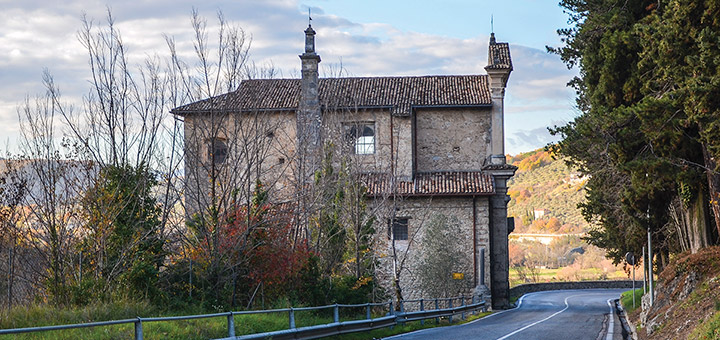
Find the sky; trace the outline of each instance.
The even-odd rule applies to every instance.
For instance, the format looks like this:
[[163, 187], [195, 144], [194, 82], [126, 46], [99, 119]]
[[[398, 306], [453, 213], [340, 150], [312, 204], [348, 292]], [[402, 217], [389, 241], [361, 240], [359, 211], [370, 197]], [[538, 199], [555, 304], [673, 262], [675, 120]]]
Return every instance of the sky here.
[[554, 0], [233, 0], [135, 0], [131, 1], [69, 0], [0, 0], [0, 139], [1, 147], [16, 151], [19, 135], [18, 106], [27, 98], [43, 93], [42, 74], [45, 68], [52, 74], [66, 101], [78, 103], [89, 89], [87, 55], [77, 38], [83, 14], [103, 25], [107, 10], [111, 10], [133, 62], [141, 63], [149, 55], [168, 55], [163, 34], [174, 37], [182, 53], [191, 54], [192, 45], [180, 43], [191, 39], [190, 15], [194, 8], [208, 20], [209, 29], [214, 24], [217, 11], [221, 11], [227, 20], [237, 24], [252, 37], [250, 56], [257, 65], [271, 65], [280, 70], [282, 77], [298, 77], [300, 65], [299, 55], [303, 50], [309, 7], [311, 11], [313, 28], [317, 31], [316, 50], [322, 56], [321, 73], [329, 73], [340, 65], [352, 76], [485, 74], [489, 35], [492, 29], [498, 41], [509, 42], [514, 66], [506, 92], [505, 107], [505, 149], [508, 154], [530, 151], [558, 139], [549, 134], [547, 128], [571, 121], [577, 114], [574, 104], [574, 92], [565, 85], [578, 72], [566, 68], [557, 56], [546, 52], [545, 46], [561, 45], [556, 30], [567, 26], [567, 17]]

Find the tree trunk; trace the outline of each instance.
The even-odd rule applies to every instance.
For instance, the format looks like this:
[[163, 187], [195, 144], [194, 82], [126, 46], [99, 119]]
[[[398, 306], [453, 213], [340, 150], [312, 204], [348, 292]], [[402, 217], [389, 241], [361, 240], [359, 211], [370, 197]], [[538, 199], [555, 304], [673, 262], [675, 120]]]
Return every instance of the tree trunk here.
[[396, 301], [395, 310], [400, 310], [400, 306], [402, 299], [403, 301], [402, 291], [399, 278], [395, 278], [394, 283], [394, 288], [396, 297]]
[[12, 293], [14, 277], [14, 265], [15, 249], [14, 245], [9, 248], [8, 267], [7, 298], [8, 304], [7, 306], [9, 310], [13, 304]]
[[[718, 235], [720, 235], [720, 175], [715, 170], [717, 165], [715, 159], [709, 153], [704, 143], [702, 147], [706, 170], [708, 184], [709, 198], [710, 206], [714, 220], [714, 225]], [[711, 240], [711, 243], [716, 244], [718, 240]]]
[[709, 246], [708, 231], [709, 225], [705, 194], [704, 190], [700, 189], [694, 199], [688, 204], [685, 214], [689, 229], [690, 243], [690, 247], [691, 253], [697, 253], [700, 249]]
[[683, 211], [682, 204], [680, 197], [676, 196], [671, 202], [668, 208], [668, 211], [670, 219], [670, 223], [675, 226], [675, 231], [677, 238], [677, 242], [680, 247], [681, 253], [690, 249], [690, 243], [688, 235], [688, 230], [687, 226], [684, 222], [682, 211]]

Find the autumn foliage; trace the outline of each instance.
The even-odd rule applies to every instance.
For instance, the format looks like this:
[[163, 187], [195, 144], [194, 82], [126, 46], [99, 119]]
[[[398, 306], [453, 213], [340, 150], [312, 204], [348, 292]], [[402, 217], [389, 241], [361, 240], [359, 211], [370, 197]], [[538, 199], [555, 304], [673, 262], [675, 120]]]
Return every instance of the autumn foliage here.
[[[195, 227], [198, 240], [190, 253], [190, 260], [197, 264], [194, 270], [200, 279], [197, 285], [190, 289], [197, 289], [202, 293], [214, 304], [245, 305], [252, 304], [259, 294], [271, 300], [281, 297], [288, 291], [298, 288], [293, 286], [306, 268], [310, 258], [314, 256], [303, 239], [297, 242], [293, 239], [292, 228], [295, 207], [291, 204], [270, 204], [265, 199], [262, 184], [258, 183], [255, 194], [250, 202], [236, 202], [228, 212], [219, 216], [215, 230], [205, 230]], [[226, 294], [216, 294], [222, 291]], [[225, 296], [231, 296], [230, 301]]]
[[[266, 289], [282, 289], [297, 276], [311, 254], [306, 242], [302, 241], [295, 244], [292, 239], [292, 209], [285, 205], [274, 205], [264, 202], [262, 205], [251, 207], [249, 214], [246, 205], [234, 210], [226, 223], [222, 227], [227, 237], [223, 248], [234, 256], [247, 261], [247, 277], [253, 285], [264, 284]], [[245, 247], [240, 247], [239, 254], [234, 246], [245, 243]]]

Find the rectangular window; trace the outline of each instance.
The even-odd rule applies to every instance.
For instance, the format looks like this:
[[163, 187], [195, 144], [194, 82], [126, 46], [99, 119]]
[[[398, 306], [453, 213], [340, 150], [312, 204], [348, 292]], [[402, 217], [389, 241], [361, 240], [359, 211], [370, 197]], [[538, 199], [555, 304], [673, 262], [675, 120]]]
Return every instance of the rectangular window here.
[[[408, 224], [409, 218], [395, 218], [392, 222], [390, 228], [388, 229], [389, 237], [395, 236], [394, 237], [395, 240], [408, 240]], [[390, 233], [391, 229], [392, 227], [392, 236]]]
[[349, 146], [352, 147], [355, 154], [364, 155], [375, 153], [375, 126], [374, 122], [370, 122], [366, 123], [362, 123], [344, 124], [345, 136]]

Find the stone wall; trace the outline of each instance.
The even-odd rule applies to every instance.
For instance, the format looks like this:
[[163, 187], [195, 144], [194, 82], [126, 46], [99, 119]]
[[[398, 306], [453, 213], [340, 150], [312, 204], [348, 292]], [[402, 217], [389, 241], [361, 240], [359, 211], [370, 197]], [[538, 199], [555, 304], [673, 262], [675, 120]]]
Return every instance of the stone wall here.
[[[393, 241], [388, 237], [389, 220], [394, 211], [394, 217], [408, 217], [408, 241], [395, 240], [395, 250], [400, 271], [400, 284], [404, 299], [433, 298], [438, 296], [428, 296], [427, 287], [422, 287], [419, 277], [422, 271], [421, 260], [424, 254], [423, 238], [428, 227], [434, 216], [441, 214], [450, 218], [455, 217], [460, 225], [460, 232], [453, 237], [452, 243], [447, 247], [456, 247], [462, 251], [464, 257], [462, 265], [457, 271], [464, 274], [461, 291], [450, 294], [455, 295], [463, 294], [470, 295], [475, 287], [476, 283], [475, 275], [480, 273], [480, 269], [473, 266], [481, 264], [479, 248], [485, 248], [485, 284], [490, 286], [489, 237], [488, 197], [433, 197], [420, 197], [418, 198], [408, 198], [402, 201], [376, 203], [390, 206], [389, 210], [375, 209], [378, 214], [376, 228], [376, 250], [379, 257], [378, 279], [390, 296], [394, 296], [393, 277]], [[473, 214], [475, 214], [475, 224], [476, 232], [473, 236]], [[476, 261], [472, 261], [474, 255], [478, 257]], [[477, 247], [472, 246], [475, 239]], [[475, 212], [472, 211], [475, 204]]]
[[[556, 290], [585, 289], [612, 289], [617, 288], [622, 289], [626, 288], [631, 290], [633, 286], [633, 280], [613, 280], [611, 281], [587, 281], [565, 282], [557, 282], [537, 283], [523, 284], [510, 288], [510, 297], [515, 298], [532, 292]], [[635, 288], [642, 288], [643, 284], [643, 281], [635, 281]]]
[[421, 172], [434, 171], [465, 171], [480, 170], [490, 151], [490, 110], [486, 109], [416, 109], [416, 135], [417, 171]]
[[[282, 112], [241, 113], [221, 112], [212, 117], [208, 114], [196, 114], [185, 117], [184, 122], [185, 145], [186, 207], [186, 214], [191, 215], [201, 207], [209, 206], [210, 176], [214, 171], [216, 182], [216, 198], [229, 199], [233, 190], [246, 187], [249, 182], [253, 187], [258, 174], [274, 199], [286, 200], [294, 184], [293, 170], [296, 146], [295, 139], [295, 116]], [[218, 138], [226, 144], [228, 153], [224, 162], [213, 164], [209, 151], [212, 138]]]

